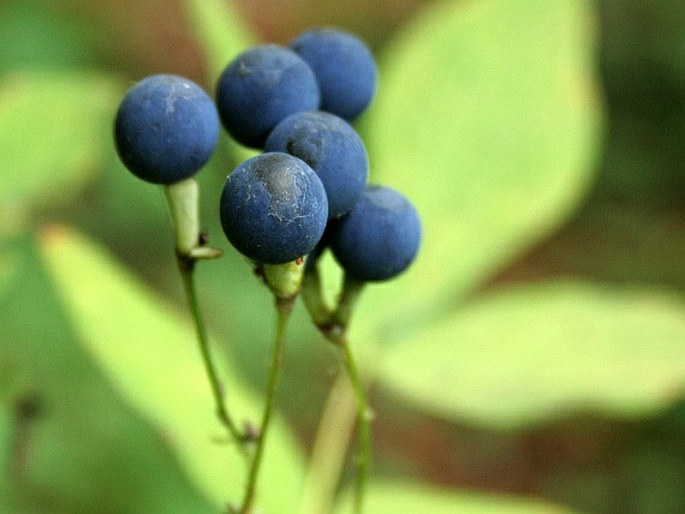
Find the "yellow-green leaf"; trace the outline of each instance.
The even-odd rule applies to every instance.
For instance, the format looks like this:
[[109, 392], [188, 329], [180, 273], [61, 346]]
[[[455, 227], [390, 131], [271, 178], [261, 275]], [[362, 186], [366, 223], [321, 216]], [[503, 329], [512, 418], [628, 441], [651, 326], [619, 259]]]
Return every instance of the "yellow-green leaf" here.
[[0, 230], [13, 228], [23, 223], [28, 212], [36, 205], [42, 207], [47, 203], [64, 203], [77, 194], [82, 186], [102, 164], [103, 157], [111, 146], [112, 121], [121, 89], [120, 83], [108, 75], [84, 71], [19, 71], [5, 75], [0, 81], [0, 173], [3, 185], [0, 189]]
[[199, 43], [207, 61], [209, 71], [215, 82], [229, 61], [239, 53], [255, 43], [256, 38], [248, 24], [244, 21], [238, 8], [232, 0], [186, 0], [184, 5], [190, 22], [190, 27]]
[[[555, 504], [531, 498], [509, 496], [498, 494], [459, 492], [404, 481], [389, 481], [370, 484], [366, 504], [366, 511], [373, 514], [412, 514], [419, 513], [442, 514], [572, 514], [572, 510]], [[350, 511], [350, 506], [344, 502], [336, 512], [341, 514]]]
[[369, 304], [382, 312], [366, 316], [374, 327], [384, 320], [395, 320], [400, 312], [455, 299], [558, 226], [582, 200], [593, 178], [593, 163], [598, 144], [601, 110], [593, 74], [595, 68], [593, 11], [590, 2], [574, 0], [491, 0], [476, 2], [443, 1], [430, 6], [412, 20], [380, 56], [380, 88], [363, 127], [371, 157], [372, 180], [398, 188], [416, 204], [423, 220], [424, 238], [420, 254], [409, 273], [382, 293], [369, 293]]
[[382, 385], [419, 409], [457, 420], [504, 427], [516, 427], [556, 417], [591, 412], [627, 417], [653, 414], [679, 400], [685, 391], [685, 301], [679, 296], [652, 290], [617, 288], [569, 282], [552, 282], [544, 284], [514, 287], [487, 295], [467, 305], [437, 325], [419, 331], [386, 349], [379, 377]]
[[[92, 241], [67, 228], [53, 227], [43, 232], [41, 239], [44, 260], [57, 285], [76, 329], [93, 357], [125, 400], [164, 435], [197, 486], [218, 504], [225, 505], [227, 501], [237, 502], [242, 497], [246, 467], [235, 447], [225, 441], [226, 435], [214, 414], [214, 405], [207, 378], [204, 373], [195, 336], [184, 313], [179, 314], [146, 289]], [[277, 419], [270, 432], [257, 503], [269, 512], [283, 512], [284, 500], [296, 504], [303, 472], [303, 460], [295, 440], [282, 421]], [[220, 339], [212, 335], [211, 343], [219, 363], [229, 409], [237, 420], [249, 419], [258, 424], [263, 400], [245, 389], [229, 362], [221, 362]]]

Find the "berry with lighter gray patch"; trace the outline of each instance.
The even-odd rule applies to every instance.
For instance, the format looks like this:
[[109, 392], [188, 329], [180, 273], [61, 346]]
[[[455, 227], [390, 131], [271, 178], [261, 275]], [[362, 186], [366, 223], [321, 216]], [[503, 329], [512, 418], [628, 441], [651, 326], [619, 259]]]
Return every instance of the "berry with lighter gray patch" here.
[[220, 216], [223, 229], [230, 243], [240, 252], [254, 261], [265, 264], [281, 264], [293, 261], [308, 254], [315, 247], [322, 235], [326, 225], [328, 209], [327, 197], [322, 183], [312, 169], [302, 160], [282, 152], [268, 152], [249, 159], [238, 166], [227, 179], [220, 200]]

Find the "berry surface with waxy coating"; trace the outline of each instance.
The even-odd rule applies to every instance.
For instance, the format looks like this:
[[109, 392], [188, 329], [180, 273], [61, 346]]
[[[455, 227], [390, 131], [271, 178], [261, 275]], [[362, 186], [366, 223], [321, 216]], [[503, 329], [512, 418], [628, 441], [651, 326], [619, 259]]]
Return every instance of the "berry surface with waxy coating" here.
[[220, 200], [220, 214], [222, 226], [228, 239], [237, 250], [252, 260], [265, 264], [283, 264], [304, 256], [316, 246], [326, 226], [328, 206], [325, 190], [319, 178], [305, 162], [288, 154], [279, 152], [268, 152], [249, 159], [238, 166], [227, 179]]
[[359, 116], [370, 104], [375, 93], [377, 80], [376, 63], [370, 50], [362, 41], [352, 34], [332, 28], [324, 28], [307, 31], [301, 34], [290, 43], [290, 47], [307, 62], [314, 72], [321, 91], [321, 109], [339, 116], [347, 120], [352, 120]]
[[368, 175], [368, 158], [364, 144], [354, 129], [342, 118], [322, 111], [296, 113], [290, 116], [277, 125], [269, 136], [265, 144], [265, 151], [279, 151], [288, 153], [305, 161], [318, 175], [326, 190], [329, 207], [329, 219], [338, 218], [350, 211], [360, 197], [365, 188]]
[[161, 74], [148, 77], [137, 83], [126, 93], [118, 109], [115, 121], [115, 142], [118, 153], [123, 163], [133, 174], [146, 181], [159, 184], [172, 184], [193, 176], [210, 158], [217, 144], [220, 124], [215, 105], [202, 88], [188, 79], [173, 75]]
[[360, 200], [348, 215], [331, 227], [329, 244], [334, 255], [346, 272], [362, 281], [377, 281], [389, 279], [404, 271], [416, 257], [420, 245], [421, 235], [421, 226], [418, 213], [411, 203], [401, 194], [388, 187], [373, 185], [367, 187]]
[[320, 106], [320, 90], [313, 72], [306, 62], [290, 49], [274, 44], [262, 44], [249, 49], [237, 56], [222, 73], [217, 84], [216, 99], [221, 121], [226, 129], [236, 141], [244, 145], [255, 148], [261, 148], [273, 127], [288, 116], [297, 112], [315, 110]]

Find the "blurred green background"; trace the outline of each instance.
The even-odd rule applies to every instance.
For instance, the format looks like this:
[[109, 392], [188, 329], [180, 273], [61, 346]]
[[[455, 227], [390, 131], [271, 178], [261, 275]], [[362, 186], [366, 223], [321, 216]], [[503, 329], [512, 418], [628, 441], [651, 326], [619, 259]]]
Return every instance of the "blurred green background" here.
[[[211, 92], [219, 72], [235, 53], [258, 41], [284, 42], [311, 26], [336, 25], [356, 33], [370, 44], [381, 66], [377, 99], [357, 125], [370, 153], [372, 179], [398, 188], [416, 203], [426, 228], [422, 254], [406, 276], [368, 289], [353, 323], [351, 338], [368, 380], [375, 413], [372, 485], [368, 512], [518, 512], [685, 513], [685, 145], [685, 7], [679, 0], [372, 0], [224, 0], [164, 1], [0, 0], [0, 316], [0, 513], [217, 512], [240, 497], [245, 467], [232, 447], [222, 444], [185, 307], [162, 190], [134, 179], [119, 163], [112, 144], [112, 120], [121, 97], [132, 83], [154, 72], [187, 75]], [[226, 250], [224, 258], [197, 267], [201, 300], [223, 368], [230, 409], [241, 419], [258, 419], [274, 327], [271, 298], [224, 239], [217, 221], [218, 193], [227, 174], [248, 153], [224, 137], [216, 154], [201, 174], [203, 220], [213, 244]], [[339, 471], [333, 454], [313, 475], [305, 472], [339, 359], [311, 326], [300, 306], [291, 329], [278, 402], [281, 414], [270, 440], [259, 495], [265, 512], [326, 512], [315, 508], [325, 472], [341, 479], [332, 498], [341, 512], [353, 469], [350, 462]], [[343, 440], [351, 434], [350, 398], [344, 395], [328, 409], [341, 422], [325, 428]], [[340, 275], [330, 258], [325, 266], [331, 291]]]

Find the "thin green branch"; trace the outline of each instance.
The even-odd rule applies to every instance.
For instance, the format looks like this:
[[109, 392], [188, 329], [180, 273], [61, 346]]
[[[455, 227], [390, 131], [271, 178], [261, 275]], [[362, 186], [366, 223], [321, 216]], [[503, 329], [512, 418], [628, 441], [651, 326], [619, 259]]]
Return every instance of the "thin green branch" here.
[[[340, 349], [343, 355], [344, 367], [353, 391], [357, 412], [357, 444], [354, 507], [355, 514], [361, 514], [368, 480], [371, 448], [370, 411], [367, 403], [365, 387], [347, 339], [348, 326], [356, 305], [366, 283], [345, 273], [342, 290], [336, 306], [333, 310], [327, 305], [323, 297], [317, 263], [313, 263], [307, 270], [303, 286], [303, 294], [306, 306], [314, 323], [328, 340]], [[323, 495], [314, 495], [312, 502], [325, 502], [327, 498]], [[305, 504], [306, 509], [312, 504]]]
[[342, 341], [341, 347], [343, 351], [345, 366], [355, 395], [357, 411], [357, 445], [356, 468], [356, 477], [354, 499], [354, 514], [361, 514], [363, 510], [363, 504], [368, 480], [371, 445], [371, 433], [370, 426], [371, 414], [368, 407], [365, 388], [353, 355], [347, 341]]
[[244, 446], [246, 440], [229, 414], [225, 405], [223, 389], [211, 357], [204, 323], [201, 317], [194, 277], [194, 261], [179, 257], [179, 269], [182, 277], [184, 288], [194, 324], [198, 343], [200, 350], [205, 371], [208, 378], [214, 399], [217, 417], [243, 452], [247, 451]]
[[276, 297], [277, 311], [277, 327], [271, 364], [266, 397], [260, 429], [254, 456], [250, 467], [247, 484], [241, 508], [239, 514], [248, 514], [251, 510], [255, 495], [256, 487], [264, 450], [267, 432], [269, 427], [272, 413], [279, 373], [281, 366], [287, 324], [294, 305], [294, 298], [285, 299]]

